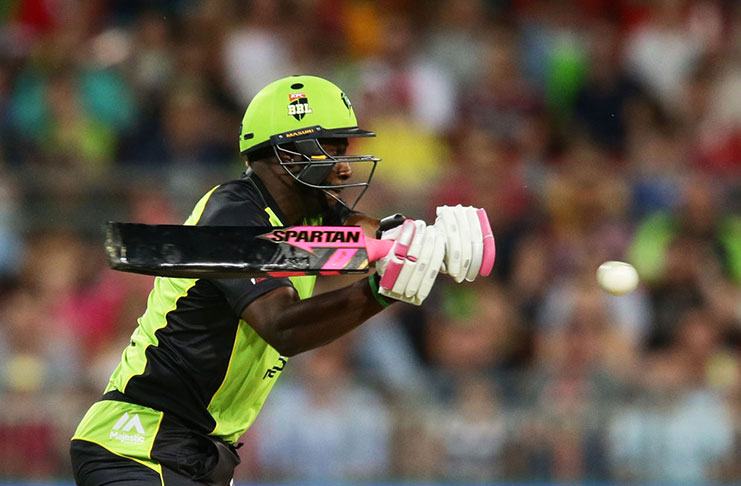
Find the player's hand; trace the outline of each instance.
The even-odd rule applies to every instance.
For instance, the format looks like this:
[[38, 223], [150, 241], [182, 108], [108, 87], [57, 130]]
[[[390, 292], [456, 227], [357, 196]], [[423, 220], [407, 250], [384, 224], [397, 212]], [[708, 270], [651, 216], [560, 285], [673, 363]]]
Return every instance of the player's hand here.
[[456, 206], [439, 206], [436, 210], [437, 217], [435, 225], [445, 236], [446, 246], [443, 271], [447, 273], [459, 283], [464, 280], [473, 281], [478, 275], [487, 276], [491, 271], [495, 256], [495, 245], [488, 217], [483, 208]]
[[396, 241], [386, 256], [377, 262], [376, 267], [378, 273], [381, 277], [379, 283], [378, 293], [384, 296], [416, 305], [421, 305], [430, 292], [441, 267], [445, 252], [445, 240], [443, 234], [434, 226], [428, 226], [424, 221], [407, 219], [403, 224], [383, 233], [381, 239], [392, 239]]

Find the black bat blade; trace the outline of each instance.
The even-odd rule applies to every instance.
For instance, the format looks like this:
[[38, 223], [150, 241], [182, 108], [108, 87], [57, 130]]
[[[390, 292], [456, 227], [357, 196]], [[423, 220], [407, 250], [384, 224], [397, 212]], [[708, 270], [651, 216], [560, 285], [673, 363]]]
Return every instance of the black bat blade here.
[[[115, 270], [167, 277], [202, 278], [237, 278], [345, 273], [365, 273], [368, 269], [368, 257], [362, 242], [348, 245], [352, 248], [338, 248], [334, 245], [311, 244], [309, 249], [264, 237], [279, 228], [261, 227], [154, 225], [108, 222], [105, 228], [105, 248], [110, 267]], [[343, 268], [328, 268], [328, 262], [337, 261], [338, 255], [341, 251], [352, 252], [351, 256], [343, 260], [340, 254]]]

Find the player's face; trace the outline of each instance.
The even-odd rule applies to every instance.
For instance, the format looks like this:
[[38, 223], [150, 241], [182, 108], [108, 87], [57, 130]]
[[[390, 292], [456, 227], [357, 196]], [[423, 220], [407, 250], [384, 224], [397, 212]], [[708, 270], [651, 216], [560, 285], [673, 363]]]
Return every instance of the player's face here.
[[[341, 184], [349, 180], [352, 175], [352, 169], [349, 163], [345, 162], [337, 162], [333, 167], [332, 173], [328, 176], [325, 182], [329, 185]], [[326, 139], [320, 139], [319, 141], [323, 149], [332, 157], [345, 155], [348, 147], [348, 140], [345, 138], [333, 139], [328, 138]], [[293, 160], [298, 161], [304, 160], [297, 156], [293, 157], [283, 152], [280, 156], [283, 162], [287, 163]], [[288, 163], [288, 169], [296, 175], [302, 170], [299, 165], [292, 166]]]
[[334, 156], [340, 156], [345, 155], [348, 147], [348, 140], [345, 138], [327, 138], [325, 139], [320, 139], [320, 143], [324, 149], [329, 155]]
[[[349, 163], [345, 162], [337, 162], [334, 166], [332, 171], [327, 179], [327, 183], [331, 185], [340, 184], [349, 180], [352, 175], [352, 169]], [[322, 139], [320, 142], [324, 150], [331, 156], [341, 156], [345, 155], [348, 147], [348, 140], [343, 138], [344, 139]]]
[[[320, 185], [328, 187], [323, 190], [318, 190], [294, 180], [290, 180], [290, 185], [296, 188], [304, 199], [304, 204], [308, 214], [318, 214], [326, 208], [326, 203], [333, 205], [337, 202], [336, 198], [341, 198], [341, 194], [345, 188], [332, 186], [340, 186], [349, 182], [353, 174], [351, 163], [344, 161], [337, 161], [332, 166], [332, 170]], [[345, 156], [347, 152], [349, 143], [348, 138], [327, 138], [318, 140], [324, 152], [331, 158]], [[284, 164], [282, 168], [292, 173], [294, 177], [298, 176], [303, 168], [301, 164], [291, 164], [291, 161], [300, 162], [306, 161], [304, 157], [283, 152], [279, 154]], [[291, 145], [287, 150], [296, 150]], [[283, 177], [292, 177], [284, 172]]]

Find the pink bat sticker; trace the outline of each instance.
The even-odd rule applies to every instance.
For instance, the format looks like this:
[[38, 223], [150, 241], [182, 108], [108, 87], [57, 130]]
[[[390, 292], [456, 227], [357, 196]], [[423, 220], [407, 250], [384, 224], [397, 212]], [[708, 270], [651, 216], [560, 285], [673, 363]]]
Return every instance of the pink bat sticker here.
[[387, 254], [394, 242], [390, 240], [379, 240], [372, 238], [366, 238], [361, 228], [356, 226], [341, 227], [329, 226], [294, 226], [296, 227], [277, 229], [260, 237], [277, 243], [283, 243], [296, 247], [313, 254], [315, 248], [336, 248], [337, 250], [326, 263], [323, 268], [327, 270], [335, 270], [344, 268], [357, 252], [358, 249], [365, 248], [369, 262], [376, 261]]

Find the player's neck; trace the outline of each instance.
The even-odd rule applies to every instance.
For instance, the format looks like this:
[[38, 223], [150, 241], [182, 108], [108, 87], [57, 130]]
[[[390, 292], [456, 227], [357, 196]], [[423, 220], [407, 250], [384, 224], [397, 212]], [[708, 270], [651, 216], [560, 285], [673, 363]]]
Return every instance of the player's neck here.
[[256, 166], [253, 171], [269, 194], [273, 201], [277, 204], [282, 216], [282, 222], [286, 225], [292, 225], [299, 224], [308, 216], [311, 211], [311, 204], [307, 204], [305, 191], [303, 187], [281, 169], [275, 172]]
[[268, 185], [268, 189], [279, 207], [285, 218], [284, 224], [289, 225], [293, 225], [300, 224], [305, 217], [304, 210], [304, 206], [301, 199], [295, 190], [286, 190], [276, 191]]

